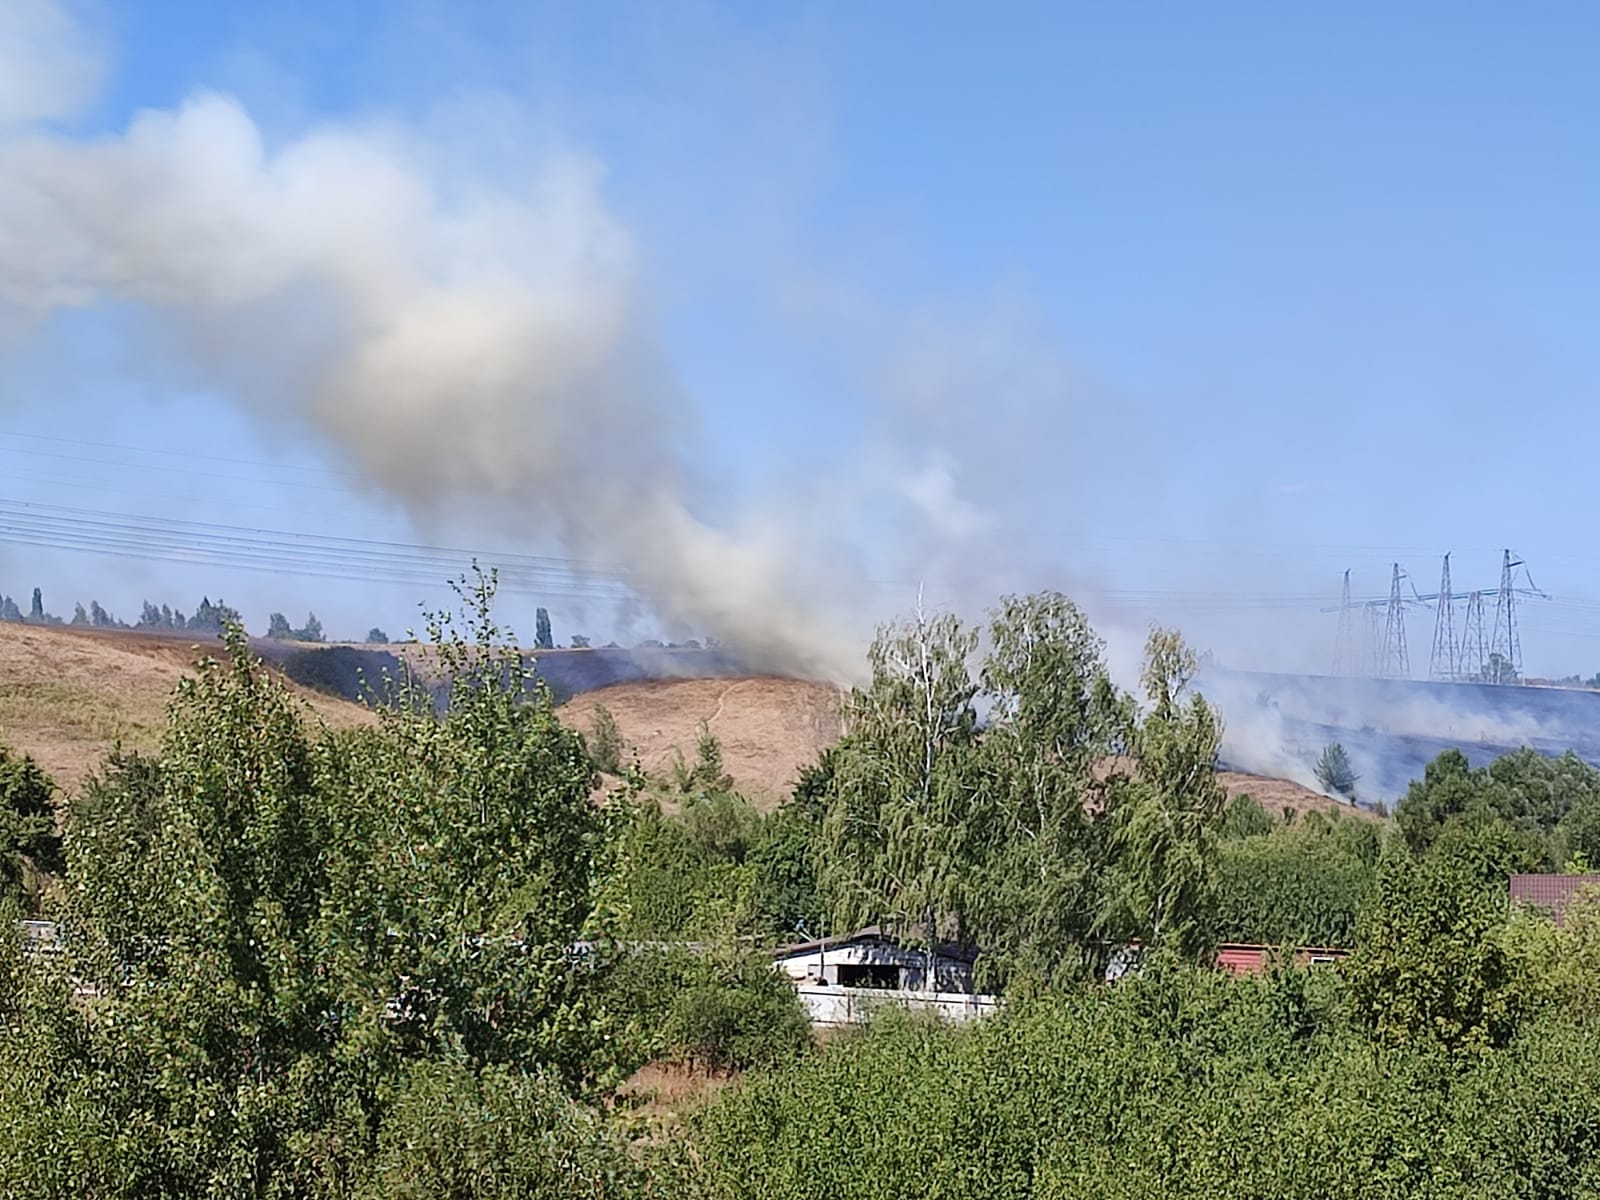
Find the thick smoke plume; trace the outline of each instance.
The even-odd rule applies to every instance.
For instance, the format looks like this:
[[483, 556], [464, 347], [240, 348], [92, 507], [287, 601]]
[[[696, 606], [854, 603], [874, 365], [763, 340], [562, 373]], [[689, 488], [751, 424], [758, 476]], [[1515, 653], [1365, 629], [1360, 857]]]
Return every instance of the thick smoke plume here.
[[154, 318], [152, 336], [208, 388], [248, 403], [277, 426], [298, 423], [322, 436], [375, 487], [400, 500], [421, 524], [445, 513], [491, 514], [507, 527], [562, 542], [575, 556], [623, 564], [633, 587], [668, 620], [706, 629], [773, 667], [835, 675], [847, 658], [814, 607], [815, 573], [801, 587], [794, 533], [764, 521], [713, 525], [693, 510], [696, 482], [679, 443], [688, 419], [649, 338], [638, 303], [634, 246], [601, 197], [599, 166], [564, 148], [546, 150], [516, 181], [475, 179], [456, 156], [401, 127], [324, 127], [270, 147], [242, 105], [223, 94], [197, 94], [174, 111], [144, 112], [121, 135], [85, 140], [42, 130], [36, 120], [59, 115], [82, 85], [52, 74], [19, 93], [16, 77], [0, 82], [0, 318], [14, 330], [63, 309], [110, 306]]

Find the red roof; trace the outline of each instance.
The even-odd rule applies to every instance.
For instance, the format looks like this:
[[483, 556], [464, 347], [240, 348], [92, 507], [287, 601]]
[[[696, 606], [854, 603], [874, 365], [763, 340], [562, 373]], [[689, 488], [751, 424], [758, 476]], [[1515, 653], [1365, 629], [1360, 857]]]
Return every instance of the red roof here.
[[1511, 900], [1546, 909], [1559, 921], [1576, 894], [1582, 889], [1600, 889], [1600, 874], [1515, 874], [1510, 877], [1509, 890]]

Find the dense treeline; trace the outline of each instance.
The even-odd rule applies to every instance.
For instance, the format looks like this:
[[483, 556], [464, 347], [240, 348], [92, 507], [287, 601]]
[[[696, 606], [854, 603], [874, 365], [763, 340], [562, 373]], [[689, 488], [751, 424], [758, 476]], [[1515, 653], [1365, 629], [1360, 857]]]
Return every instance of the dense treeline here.
[[10, 596], [0, 595], [0, 621], [47, 625], [118, 629], [132, 629], [219, 634], [227, 627], [243, 624], [239, 612], [219, 600], [214, 604], [206, 596], [189, 616], [167, 605], [157, 605], [144, 600], [139, 620], [131, 625], [117, 618], [95, 600], [87, 608], [80, 602], [76, 604], [72, 618], [67, 620], [45, 610], [41, 588], [33, 588], [29, 610], [25, 614]]
[[[1225, 803], [1212, 775], [1219, 716], [1188, 689], [1194, 659], [1173, 634], [1152, 635], [1141, 702], [1117, 690], [1084, 618], [1059, 595], [1004, 600], [980, 639], [953, 619], [921, 617], [884, 631], [873, 648], [870, 680], [847, 699], [847, 731], [770, 814], [736, 794], [707, 731], [691, 759], [651, 777], [602, 711], [587, 742], [557, 720], [550, 696], [500, 642], [481, 580], [462, 619], [434, 617], [428, 631], [455, 683], [447, 709], [402, 678], [374, 727], [327, 732], [251, 659], [239, 633], [178, 692], [159, 754], [113, 757], [71, 802], [59, 837], [50, 783], [26, 757], [0, 755], [0, 875], [10, 909], [59, 919], [59, 947], [0, 950], [0, 1193], [45, 1196], [1374, 1196], [1587, 1195], [1600, 1185], [1600, 1056], [1583, 1025], [1600, 1014], [1600, 907], [1581, 904], [1561, 928], [1506, 908], [1507, 870], [1584, 865], [1600, 822], [1600, 774], [1576, 760], [1514, 755], [1479, 772], [1442, 755], [1386, 822], [1318, 814], [1271, 818], [1248, 797]], [[752, 946], [870, 922], [915, 944], [943, 936], [973, 941], [984, 979], [1007, 990], [1004, 1014], [966, 1029], [896, 1018], [814, 1047], [792, 991]], [[663, 1057], [744, 1076], [681, 1126], [642, 1120], [617, 1086], [642, 1063]], [[1342, 967], [1234, 981], [1205, 966], [1223, 940], [1355, 945]], [[1109, 948], [1131, 939], [1147, 947], [1143, 974], [1110, 988], [1094, 981]]]

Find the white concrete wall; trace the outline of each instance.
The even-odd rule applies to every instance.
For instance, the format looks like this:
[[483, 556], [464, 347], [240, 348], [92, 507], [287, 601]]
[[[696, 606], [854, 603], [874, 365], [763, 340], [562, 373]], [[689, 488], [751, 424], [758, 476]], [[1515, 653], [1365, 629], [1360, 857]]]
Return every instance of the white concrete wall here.
[[863, 1024], [874, 1010], [890, 1005], [916, 1011], [932, 1011], [943, 1019], [962, 1022], [994, 1014], [1000, 1006], [999, 998], [992, 995], [952, 992], [932, 992], [898, 989], [863, 989], [801, 984], [796, 990], [814, 1026], [845, 1026]]

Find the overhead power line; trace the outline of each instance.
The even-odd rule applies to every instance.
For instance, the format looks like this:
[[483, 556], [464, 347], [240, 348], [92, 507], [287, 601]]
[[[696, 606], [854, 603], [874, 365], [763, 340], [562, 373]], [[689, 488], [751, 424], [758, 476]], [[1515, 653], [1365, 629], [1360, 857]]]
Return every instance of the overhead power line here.
[[634, 594], [625, 572], [576, 559], [269, 530], [113, 513], [0, 499], [0, 541], [46, 549], [81, 551], [121, 558], [182, 563], [306, 576], [432, 586], [468, 571], [475, 560], [497, 569], [501, 587], [508, 592], [596, 599], [627, 599]]

